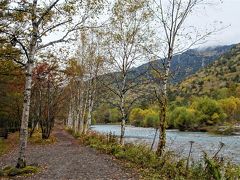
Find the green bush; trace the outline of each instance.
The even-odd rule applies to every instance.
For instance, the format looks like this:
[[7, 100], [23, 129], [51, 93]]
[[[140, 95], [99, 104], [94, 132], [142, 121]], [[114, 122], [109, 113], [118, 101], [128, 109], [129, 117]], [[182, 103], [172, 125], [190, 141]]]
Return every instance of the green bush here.
[[206, 166], [205, 170], [208, 177], [208, 179], [222, 180], [220, 179], [222, 179], [221, 168], [220, 170], [221, 165], [222, 164], [218, 162], [213, 159], [210, 159], [207, 155], [206, 153], [204, 156], [204, 161], [206, 165]]
[[237, 120], [239, 119], [240, 121], [240, 110], [239, 112], [240, 106], [240, 98], [232, 97], [228, 97], [230, 98], [227, 98], [219, 100], [219, 103], [224, 112], [225, 113], [226, 113], [228, 120], [232, 121], [233, 120]]
[[191, 106], [192, 109], [194, 109], [199, 112], [198, 119], [199, 122], [201, 122], [200, 126], [201, 125], [215, 125], [221, 123], [226, 118], [226, 114], [223, 111], [221, 107], [217, 101], [209, 98], [208, 97], [205, 97], [201, 98], [195, 98]]
[[93, 114], [93, 118], [96, 122], [97, 123], [108, 123], [110, 122], [109, 118], [110, 114], [109, 113], [109, 109], [110, 107], [104, 104], [102, 105], [95, 110]]
[[144, 126], [147, 127], [157, 127], [159, 123], [159, 114], [157, 112], [151, 111], [149, 112], [145, 115], [144, 122]]
[[143, 110], [140, 108], [135, 108], [130, 112], [129, 119], [131, 124], [138, 127], [139, 126], [143, 125], [144, 115], [144, 110]]
[[111, 108], [111, 107], [104, 104], [99, 107], [98, 108], [98, 109], [94, 111], [93, 116], [94, 122], [97, 123], [115, 123], [121, 121], [121, 115], [120, 111], [116, 108]]
[[230, 180], [231, 179], [240, 179], [240, 166], [238, 166], [238, 167], [230, 163], [229, 162], [226, 166], [228, 167], [225, 169], [225, 178]]
[[109, 119], [110, 123], [113, 123], [121, 121], [121, 115], [120, 111], [116, 108], [111, 108], [113, 109], [109, 109]]
[[151, 108], [143, 110], [140, 108], [134, 108], [131, 112], [129, 118], [131, 124], [135, 126], [152, 127], [156, 127], [159, 123], [159, 114], [156, 110], [156, 108]]
[[196, 125], [196, 111], [194, 109], [190, 109], [185, 107], [177, 107], [169, 114], [169, 118], [168, 118], [171, 123], [173, 123], [174, 127], [184, 131], [184, 130], [188, 130], [193, 129]]

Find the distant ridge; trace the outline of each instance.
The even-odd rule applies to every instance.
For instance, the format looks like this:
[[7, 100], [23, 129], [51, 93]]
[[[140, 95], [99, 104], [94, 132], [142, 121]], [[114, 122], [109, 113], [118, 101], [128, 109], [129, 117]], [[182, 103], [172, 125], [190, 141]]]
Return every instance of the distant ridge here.
[[[174, 72], [174, 78], [170, 81], [173, 83], [178, 83], [185, 79], [187, 77], [195, 73], [202, 68], [206, 67], [207, 66], [212, 63], [225, 53], [226, 53], [236, 45], [225, 45], [227, 46], [222, 46], [210, 47], [202, 49], [191, 49], [179, 55], [174, 56], [172, 61], [171, 68], [171, 72]], [[145, 77], [146, 78], [151, 78], [151, 68], [152, 65], [156, 66], [161, 66], [161, 60], [158, 60], [154, 62], [151, 62], [152, 64], [151, 66], [149, 62], [142, 65], [133, 69], [131, 73], [131, 77], [136, 77], [141, 74], [145, 72], [146, 72]]]
[[[233, 88], [238, 85], [239, 87], [240, 83], [240, 44], [236, 44], [238, 45], [235, 45], [229, 50], [223, 54], [211, 64], [210, 64], [204, 68], [200, 69], [194, 74], [190, 76], [186, 77], [186, 79], [180, 83], [176, 85], [175, 90], [175, 94], [177, 94], [181, 96], [200, 95], [212, 95], [215, 91], [220, 93], [220, 89], [227, 88]], [[214, 95], [218, 96], [218, 94]]]

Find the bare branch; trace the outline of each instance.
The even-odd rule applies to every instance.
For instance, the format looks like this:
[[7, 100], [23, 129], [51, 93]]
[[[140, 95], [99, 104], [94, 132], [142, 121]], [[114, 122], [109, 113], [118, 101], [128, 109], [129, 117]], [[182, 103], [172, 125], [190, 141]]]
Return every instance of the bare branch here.
[[60, 0], [57, 0], [53, 2], [45, 11], [41, 16], [37, 22], [37, 25], [40, 25], [41, 21], [42, 22], [44, 18], [51, 10], [59, 1]]

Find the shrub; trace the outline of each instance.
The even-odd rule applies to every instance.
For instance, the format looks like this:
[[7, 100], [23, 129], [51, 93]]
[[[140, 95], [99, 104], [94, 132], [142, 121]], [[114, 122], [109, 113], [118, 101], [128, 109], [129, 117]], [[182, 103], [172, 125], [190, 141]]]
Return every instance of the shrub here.
[[113, 109], [109, 109], [109, 120], [111, 123], [118, 122], [121, 120], [121, 115], [120, 111], [116, 108], [111, 108]]
[[34, 166], [27, 166], [24, 168], [19, 169], [21, 168], [19, 168], [8, 166], [6, 167], [1, 170], [0, 171], [0, 177], [3, 176], [14, 176], [23, 175], [37, 173], [39, 170], [39, 168]]
[[93, 114], [93, 118], [95, 123], [115, 123], [120, 121], [121, 120], [121, 116], [120, 111], [116, 108], [111, 108], [111, 107], [104, 104], [102, 105], [95, 110]]
[[144, 126], [147, 127], [157, 127], [159, 123], [159, 113], [151, 109], [147, 109], [149, 110], [144, 110]]
[[130, 112], [129, 119], [131, 124], [135, 126], [139, 126], [143, 125], [144, 115], [144, 110], [143, 110], [140, 108], [135, 108]]
[[187, 107], [177, 107], [169, 116], [169, 121], [172, 122], [173, 122], [175, 128], [177, 128], [181, 130], [188, 130], [193, 129], [196, 123], [196, 114], [195, 110], [186, 108]]
[[203, 125], [213, 125], [217, 124], [221, 122], [226, 118], [226, 114], [224, 114], [222, 109], [218, 102], [215, 100], [211, 99], [207, 97], [202, 97], [204, 98], [195, 98], [191, 106], [191, 108], [195, 109], [196, 110], [201, 114], [201, 118], [198, 118], [198, 119], [202, 124]]
[[231, 97], [229, 98], [223, 99], [219, 101], [219, 103], [224, 112], [225, 112], [230, 120], [233, 120], [239, 118], [240, 120], [240, 111], [239, 113], [240, 105], [240, 98]]
[[[51, 136], [47, 139], [43, 139], [42, 136], [41, 132], [37, 131], [35, 132], [34, 132], [32, 136], [28, 139], [31, 144], [35, 144], [44, 145], [53, 144], [57, 141], [56, 137], [52, 136], [54, 135], [49, 135]], [[69, 129], [68, 131], [73, 131]]]
[[222, 178], [220, 167], [221, 163], [218, 162], [213, 159], [210, 159], [207, 155], [206, 153], [204, 156], [204, 161], [206, 165], [206, 166], [205, 170], [208, 177], [208, 179], [210, 179], [221, 180]]

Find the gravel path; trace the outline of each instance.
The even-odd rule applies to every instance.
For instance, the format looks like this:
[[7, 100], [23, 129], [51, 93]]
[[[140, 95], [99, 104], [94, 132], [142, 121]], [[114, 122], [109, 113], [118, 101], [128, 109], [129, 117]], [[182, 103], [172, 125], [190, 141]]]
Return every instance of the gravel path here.
[[[131, 179], [139, 179], [137, 173], [123, 167], [109, 155], [102, 154], [93, 149], [84, 146], [78, 145], [77, 141], [70, 135], [63, 130], [58, 128], [58, 129], [54, 131], [55, 137], [57, 137], [57, 143], [51, 145], [47, 145], [39, 146], [41, 145], [28, 146], [27, 153], [27, 161], [29, 165], [34, 163], [39, 165], [43, 168], [39, 173], [32, 176], [19, 178], [15, 178], [15, 179], [54, 180], [54, 179], [63, 180], [71, 179], [74, 180], [105, 180], [114, 179], [118, 180]], [[7, 165], [15, 165], [17, 157], [17, 149], [8, 154], [0, 157], [0, 168], [1, 168]]]

